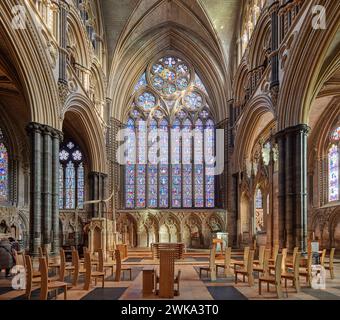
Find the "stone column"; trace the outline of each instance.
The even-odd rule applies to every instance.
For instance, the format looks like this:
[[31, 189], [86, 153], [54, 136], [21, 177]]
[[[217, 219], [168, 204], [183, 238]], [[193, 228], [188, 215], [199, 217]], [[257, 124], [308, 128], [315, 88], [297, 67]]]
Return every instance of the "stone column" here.
[[307, 246], [307, 230], [308, 226], [307, 221], [307, 136], [309, 129], [304, 123], [296, 126], [288, 128], [278, 133], [276, 137], [279, 147], [279, 234], [281, 239], [280, 244], [287, 247], [290, 252], [297, 245], [302, 252], [306, 252]]
[[38, 248], [42, 243], [41, 227], [42, 205], [42, 183], [41, 185], [42, 177], [42, 125], [35, 123], [30, 123], [27, 129], [30, 137], [31, 153], [31, 169], [30, 198], [30, 239], [29, 250], [31, 255], [38, 256]]
[[52, 220], [52, 131], [50, 127], [44, 127], [42, 139], [43, 139], [43, 151], [42, 155], [43, 159], [43, 165], [42, 188], [42, 202], [43, 212], [42, 217], [43, 225], [43, 243], [49, 251], [51, 242]]
[[286, 177], [285, 179], [286, 168], [285, 164], [286, 160], [285, 156], [286, 152], [285, 136], [284, 132], [280, 132], [276, 137], [278, 145], [279, 151], [279, 162], [278, 185], [278, 215], [273, 213], [273, 226], [275, 229], [275, 225], [278, 225], [279, 244], [282, 248], [283, 244], [284, 246], [286, 230], [285, 225], [286, 203], [285, 198], [286, 200]]
[[271, 79], [270, 88], [276, 87], [279, 86], [279, 63], [278, 52], [277, 52], [279, 44], [279, 32], [278, 17], [279, 1], [273, 1], [269, 8], [269, 12], [271, 15], [271, 66], [272, 70], [271, 75]]
[[59, 83], [67, 85], [67, 74], [66, 70], [67, 64], [67, 34], [68, 24], [67, 19], [69, 8], [69, 7], [68, 3], [64, 0], [59, 0], [59, 77], [58, 81]]
[[[90, 175], [91, 194], [91, 200], [99, 200], [98, 187], [98, 173], [96, 172], [91, 172]], [[96, 204], [92, 204], [94, 205], [91, 205], [92, 209], [92, 217], [98, 217], [98, 207], [100, 207]]]
[[62, 133], [54, 129], [52, 136], [52, 237], [51, 242], [52, 240], [52, 251], [55, 255], [59, 254], [60, 233], [59, 226], [59, 155], [60, 143], [62, 140]]
[[307, 210], [308, 206], [307, 191], [307, 178], [308, 174], [307, 161], [307, 138], [310, 128], [306, 125], [303, 124], [296, 127], [295, 139], [296, 139], [295, 151], [296, 157], [295, 156], [296, 161], [295, 172], [297, 178], [296, 181], [296, 198], [295, 196], [296, 204], [295, 227], [295, 246], [300, 246], [302, 253], [307, 253], [307, 244], [308, 231]]

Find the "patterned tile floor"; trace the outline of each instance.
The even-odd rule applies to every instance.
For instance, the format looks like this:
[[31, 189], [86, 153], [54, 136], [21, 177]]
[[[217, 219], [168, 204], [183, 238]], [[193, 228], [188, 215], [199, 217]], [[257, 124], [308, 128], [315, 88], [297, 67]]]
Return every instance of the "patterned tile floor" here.
[[[176, 270], [181, 268], [180, 296], [173, 298], [177, 300], [257, 300], [261, 299], [268, 300], [277, 300], [273, 286], [268, 293], [264, 284], [263, 288], [263, 292], [260, 297], [258, 293], [258, 282], [255, 278], [255, 286], [249, 287], [247, 283], [238, 282], [235, 286], [233, 275], [225, 278], [220, 274], [216, 282], [212, 282], [203, 274], [203, 278], [199, 280], [198, 267], [207, 265], [206, 259], [197, 259], [189, 257], [181, 263], [176, 263]], [[83, 290], [83, 280], [81, 278], [77, 287], [72, 288], [68, 290], [68, 300], [124, 300], [161, 299], [154, 295], [142, 296], [142, 267], [152, 265], [157, 268], [157, 261], [133, 259], [124, 264], [129, 264], [133, 269], [133, 281], [124, 280], [119, 282], [114, 282], [112, 277], [108, 270], [104, 289], [102, 290], [100, 280], [97, 286], [92, 285], [91, 289], [88, 291]], [[302, 292], [296, 293], [293, 287], [284, 288], [284, 300], [340, 300], [340, 260], [336, 260], [335, 271], [336, 278], [331, 281], [328, 270], [327, 273], [326, 290], [316, 290], [307, 287], [304, 279], [301, 279]], [[0, 300], [22, 299], [23, 291], [11, 289], [11, 279], [5, 278], [4, 273], [0, 273]], [[37, 287], [32, 296], [32, 300], [39, 299], [39, 290]], [[63, 300], [63, 292], [57, 295], [58, 300]], [[55, 296], [51, 296], [50, 299], [55, 299]]]

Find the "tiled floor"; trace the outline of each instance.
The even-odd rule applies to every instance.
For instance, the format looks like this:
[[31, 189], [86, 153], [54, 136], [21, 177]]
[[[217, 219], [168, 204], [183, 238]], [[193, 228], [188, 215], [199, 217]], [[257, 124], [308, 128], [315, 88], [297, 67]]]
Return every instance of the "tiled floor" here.
[[[260, 297], [258, 293], [258, 282], [255, 278], [255, 286], [249, 287], [247, 283], [238, 282], [235, 286], [233, 274], [227, 278], [219, 274], [217, 281], [213, 282], [203, 274], [201, 279], [199, 279], [199, 266], [208, 265], [207, 258], [202, 254], [199, 258], [187, 256], [184, 260], [176, 264], [176, 270], [181, 268], [180, 295], [173, 299], [178, 300], [256, 300], [260, 299], [277, 300], [275, 291], [271, 286], [271, 291], [267, 292], [266, 285], [263, 285], [263, 292]], [[130, 265], [133, 269], [133, 281], [124, 280], [119, 282], [114, 282], [112, 277], [108, 272], [104, 290], [101, 286], [100, 280], [96, 287], [93, 285], [89, 291], [83, 290], [83, 283], [81, 278], [77, 287], [68, 290], [68, 300], [122, 300], [161, 299], [154, 295], [143, 296], [142, 291], [142, 267], [151, 265], [157, 268], [158, 262], [153, 260], [149, 257], [143, 258], [133, 255], [124, 263]], [[316, 290], [307, 287], [304, 279], [301, 279], [302, 292], [296, 293], [293, 287], [284, 288], [284, 299], [299, 300], [340, 300], [340, 260], [336, 260], [335, 269], [336, 278], [331, 280], [327, 271], [326, 290]], [[22, 299], [23, 291], [11, 289], [11, 279], [5, 278], [3, 272], [0, 276], [0, 300], [18, 299]], [[39, 299], [39, 288], [32, 293], [32, 299]], [[63, 294], [61, 291], [57, 297], [58, 301], [63, 299]]]

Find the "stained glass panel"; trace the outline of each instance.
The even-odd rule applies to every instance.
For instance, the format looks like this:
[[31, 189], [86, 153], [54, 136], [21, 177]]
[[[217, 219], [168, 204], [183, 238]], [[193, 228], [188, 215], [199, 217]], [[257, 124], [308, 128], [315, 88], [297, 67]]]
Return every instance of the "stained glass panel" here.
[[183, 174], [183, 207], [187, 208], [192, 207], [192, 193], [193, 189], [192, 182], [192, 162], [191, 164], [192, 158], [192, 125], [190, 120], [186, 119], [184, 122], [182, 131], [183, 137], [182, 152]]
[[128, 119], [126, 128], [127, 132], [127, 149], [126, 154], [127, 160], [127, 164], [125, 168], [125, 203], [126, 207], [131, 209], [135, 207], [135, 174], [136, 152], [135, 129], [135, 124], [133, 119]]
[[150, 121], [149, 128], [148, 142], [149, 144], [149, 153], [148, 176], [148, 206], [151, 208], [156, 208], [158, 200], [158, 173], [157, 156], [158, 144], [157, 140], [158, 136], [157, 121], [153, 119]]
[[196, 73], [195, 75], [195, 86], [207, 95], [208, 95], [207, 91], [203, 83], [200, 78]]
[[194, 193], [195, 197], [195, 207], [204, 207], [204, 177], [203, 154], [203, 134], [204, 130], [203, 123], [200, 119], [196, 121], [194, 135], [194, 159], [195, 163], [194, 167], [195, 167], [194, 173], [195, 185], [195, 189]]
[[215, 151], [215, 132], [214, 123], [210, 118], [206, 124], [204, 132], [205, 151], [206, 173], [205, 184], [206, 188], [205, 193], [206, 207], [210, 208], [215, 207], [215, 184], [214, 165], [215, 157], [214, 159]]
[[336, 145], [332, 145], [329, 151], [328, 157], [329, 165], [329, 201], [338, 201], [339, 199], [339, 150], [337, 146]]
[[64, 170], [62, 166], [60, 164], [59, 171], [59, 209], [63, 209], [64, 207]]
[[146, 169], [147, 147], [147, 133], [146, 122], [142, 120], [138, 122], [138, 153], [137, 158], [138, 162], [137, 167], [137, 176], [136, 187], [137, 191], [136, 198], [136, 207], [141, 208], [146, 208]]
[[340, 126], [338, 127], [332, 132], [331, 139], [334, 141], [340, 141]]
[[186, 107], [193, 111], [195, 111], [199, 109], [203, 106], [203, 99], [201, 94], [197, 92], [191, 92], [187, 94], [186, 94], [184, 98], [184, 103]]
[[0, 143], [0, 202], [4, 202], [8, 201], [8, 196], [9, 192], [8, 187], [8, 152], [6, 147], [4, 143]]
[[159, 176], [159, 207], [163, 208], [167, 208], [169, 205], [169, 159], [169, 133], [168, 124], [167, 120], [163, 119], [160, 124], [159, 130], [160, 152]]
[[172, 202], [172, 207], [177, 208], [181, 207], [182, 191], [182, 181], [181, 158], [181, 125], [180, 120], [176, 119], [173, 124], [171, 134], [171, 160], [172, 166], [171, 170], [172, 176], [171, 190]]
[[134, 92], [136, 92], [140, 89], [146, 86], [147, 84], [146, 77], [146, 73], [144, 73], [139, 80], [135, 87]]
[[79, 209], [83, 209], [84, 207], [84, 168], [82, 163], [78, 165], [77, 172], [77, 205]]
[[137, 105], [147, 111], [151, 110], [156, 104], [156, 97], [150, 92], [145, 92], [139, 96], [137, 100]]
[[75, 194], [76, 196], [75, 189], [76, 188], [75, 169], [74, 165], [72, 162], [68, 162], [66, 166], [65, 183], [65, 208], [68, 209], [75, 209]]
[[258, 187], [256, 194], [256, 208], [259, 209], [263, 209], [263, 199], [261, 190]]
[[76, 209], [77, 206], [80, 210], [84, 208], [85, 194], [85, 170], [83, 160], [84, 157], [78, 146], [76, 146], [74, 142], [70, 141], [66, 142], [61, 148], [59, 154], [60, 165], [59, 172], [59, 209]]

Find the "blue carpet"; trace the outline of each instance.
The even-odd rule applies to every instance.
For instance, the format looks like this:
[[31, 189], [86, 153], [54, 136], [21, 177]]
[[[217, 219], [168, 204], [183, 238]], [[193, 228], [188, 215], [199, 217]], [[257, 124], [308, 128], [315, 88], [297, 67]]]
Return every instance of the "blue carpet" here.
[[208, 262], [209, 260], [209, 258], [207, 257], [194, 257], [195, 260], [199, 262]]
[[122, 262], [127, 262], [131, 263], [136, 262], [140, 262], [144, 259], [140, 258], [128, 258]]
[[117, 300], [120, 298], [127, 288], [95, 288], [95, 289], [82, 298], [81, 300]]
[[340, 297], [332, 293], [322, 290], [318, 290], [311, 288], [303, 288], [302, 291], [304, 293], [312, 296], [320, 300], [340, 300]]
[[[40, 289], [36, 289], [32, 291], [30, 300], [40, 300]], [[54, 291], [48, 293], [48, 300], [55, 299], [56, 297], [56, 292]], [[17, 297], [11, 300], [27, 300], [25, 296], [26, 295], [21, 295]], [[58, 289], [58, 294], [64, 293], [63, 292], [63, 290], [61, 288], [59, 291]]]
[[242, 293], [235, 288], [231, 286], [208, 286], [207, 288], [214, 300], [248, 300]]
[[[227, 279], [221, 270], [220, 271], [217, 275], [217, 277], [216, 281], [212, 281], [215, 283], [230, 283], [230, 284], [234, 283], [234, 277], [231, 275], [229, 275]], [[210, 283], [212, 282], [210, 278], [210, 273], [207, 275], [206, 271], [202, 271], [202, 276], [200, 280], [204, 282], [205, 283]], [[194, 268], [198, 275], [199, 275], [199, 273], [200, 267], [196, 266]]]
[[12, 287], [0, 287], [0, 295], [2, 295], [14, 290]]
[[[132, 279], [131, 281], [135, 280], [136, 278], [143, 269], [142, 267], [132, 267]], [[130, 281], [129, 275], [129, 271], [125, 271], [124, 274], [124, 278], [123, 276], [123, 272], [121, 272], [121, 281]], [[111, 275], [108, 277], [104, 279], [107, 281], [114, 281], [115, 279], [115, 275]]]

